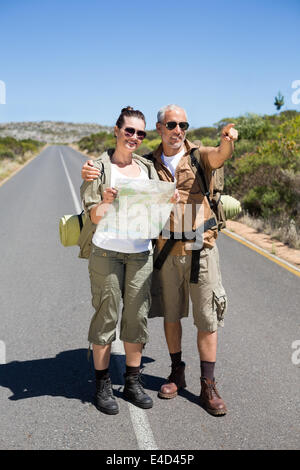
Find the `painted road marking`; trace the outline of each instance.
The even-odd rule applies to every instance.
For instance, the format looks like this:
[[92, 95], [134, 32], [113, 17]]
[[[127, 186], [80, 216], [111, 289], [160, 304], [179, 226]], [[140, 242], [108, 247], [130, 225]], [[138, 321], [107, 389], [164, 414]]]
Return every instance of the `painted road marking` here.
[[59, 151], [61, 159], [63, 166], [64, 167], [68, 182], [70, 187], [71, 193], [75, 207], [75, 210], [78, 214], [82, 212], [81, 206], [75, 191], [74, 186], [71, 179], [64, 160], [61, 150], [59, 148]]
[[[136, 437], [138, 444], [139, 450], [158, 450], [151, 428], [147, 415], [146, 411], [133, 405], [133, 404], [127, 402], [133, 427]], [[116, 340], [112, 344], [112, 349], [111, 347], [112, 354], [124, 355], [125, 353], [123, 345], [119, 338], [119, 323], [117, 327], [117, 331]], [[123, 372], [121, 369], [121, 361], [115, 361], [117, 368], [118, 375], [118, 379], [121, 383], [123, 379]]]
[[296, 267], [284, 260], [270, 253], [266, 250], [262, 248], [261, 248], [248, 240], [236, 234], [234, 234], [226, 229], [224, 229], [221, 231], [231, 238], [241, 243], [249, 248], [253, 250], [270, 260], [276, 263], [294, 274], [299, 277], [300, 277], [300, 269]]
[[6, 346], [5, 342], [1, 340], [0, 343], [0, 364], [6, 364]]
[[[158, 450], [146, 412], [142, 409], [135, 406], [128, 402], [127, 403], [129, 408], [130, 416], [138, 444], [140, 450]], [[63, 158], [62, 152], [59, 149], [60, 156], [66, 173], [76, 210], [79, 214], [81, 212], [80, 205], [72, 182]], [[123, 344], [119, 338], [119, 323], [117, 329], [116, 340], [112, 343], [111, 350], [111, 354], [121, 355], [125, 355]], [[119, 380], [121, 384], [123, 380], [123, 372], [121, 369], [121, 361], [115, 361]]]

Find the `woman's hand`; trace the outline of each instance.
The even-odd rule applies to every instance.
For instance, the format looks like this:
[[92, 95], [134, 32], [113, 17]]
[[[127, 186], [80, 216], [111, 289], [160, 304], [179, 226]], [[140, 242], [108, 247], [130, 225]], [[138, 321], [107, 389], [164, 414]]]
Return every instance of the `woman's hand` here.
[[103, 193], [103, 198], [101, 202], [96, 206], [93, 207], [90, 212], [91, 221], [95, 224], [98, 224], [109, 208], [110, 204], [114, 201], [117, 196], [118, 191], [116, 189], [112, 188], [106, 188], [106, 189]]
[[112, 188], [106, 188], [103, 193], [103, 197], [102, 202], [104, 204], [111, 204], [114, 200], [116, 197], [118, 192], [116, 189]]
[[86, 181], [92, 181], [98, 177], [100, 173], [100, 170], [95, 167], [92, 160], [88, 160], [83, 166], [81, 172], [82, 179]]
[[180, 200], [180, 195], [178, 189], [175, 189], [175, 190], [174, 194], [170, 200], [170, 203], [175, 204], [179, 202]]

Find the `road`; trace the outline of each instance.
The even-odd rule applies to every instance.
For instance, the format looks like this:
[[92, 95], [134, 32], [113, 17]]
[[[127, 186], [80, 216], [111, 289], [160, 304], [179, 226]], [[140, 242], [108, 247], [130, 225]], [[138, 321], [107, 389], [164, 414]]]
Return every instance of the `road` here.
[[225, 417], [212, 417], [196, 404], [200, 389], [200, 371], [196, 345], [196, 333], [191, 316], [183, 321], [183, 359], [186, 363], [187, 389], [173, 400], [162, 400], [157, 397], [157, 391], [170, 371], [168, 351], [165, 344], [161, 318], [149, 321], [151, 339], [144, 351], [144, 370], [145, 388], [155, 402], [151, 410], [141, 410], [122, 400], [124, 357], [121, 343], [117, 340], [111, 362], [114, 389], [120, 408], [118, 416], [107, 416], [98, 412], [93, 405], [94, 381], [92, 362], [87, 361], [87, 333], [92, 312], [87, 262], [78, 258], [78, 247], [64, 248], [59, 242], [58, 223], [61, 215], [75, 213], [75, 200], [79, 198], [80, 170], [85, 157], [70, 148], [62, 146], [47, 147], [43, 152], [0, 188], [0, 254], [1, 263], [0, 278], [1, 312], [0, 335], [0, 449], [162, 449], [295, 449], [299, 447], [300, 423], [299, 397], [300, 367], [292, 358], [294, 341], [300, 340], [299, 316], [300, 294], [299, 277], [221, 233], [218, 242], [224, 286], [229, 296], [229, 307], [224, 328], [220, 329], [216, 376], [219, 390], [230, 411]]

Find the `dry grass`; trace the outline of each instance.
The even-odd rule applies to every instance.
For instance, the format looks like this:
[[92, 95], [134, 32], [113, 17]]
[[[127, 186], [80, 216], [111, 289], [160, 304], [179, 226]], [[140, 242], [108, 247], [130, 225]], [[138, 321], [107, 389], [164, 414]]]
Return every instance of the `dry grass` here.
[[6, 159], [1, 160], [0, 165], [0, 181], [4, 180], [5, 179], [11, 174], [18, 169], [21, 165], [21, 164], [14, 160], [8, 159], [4, 158]]
[[29, 151], [25, 153], [21, 158], [21, 156], [14, 159], [5, 158], [0, 160], [0, 182], [4, 181], [4, 180], [10, 176], [16, 171], [20, 169], [23, 165], [33, 158], [39, 153], [41, 152], [41, 148], [35, 153], [29, 152]]
[[255, 218], [246, 213], [242, 213], [236, 220], [254, 229], [260, 233], [265, 233], [271, 237], [282, 242], [292, 248], [300, 249], [300, 234], [299, 227], [297, 227], [294, 220], [289, 219], [281, 220], [282, 221], [274, 220], [266, 220], [259, 218]]

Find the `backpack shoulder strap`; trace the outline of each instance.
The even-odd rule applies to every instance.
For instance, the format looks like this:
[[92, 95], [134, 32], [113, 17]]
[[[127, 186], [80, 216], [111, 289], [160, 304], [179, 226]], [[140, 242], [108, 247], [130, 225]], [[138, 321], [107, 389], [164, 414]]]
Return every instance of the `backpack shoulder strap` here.
[[200, 186], [205, 197], [206, 196], [207, 198], [210, 206], [212, 209], [213, 205], [212, 202], [210, 198], [210, 191], [205, 174], [205, 172], [202, 166], [201, 157], [200, 152], [198, 148], [193, 148], [190, 153], [191, 165], [193, 171], [198, 179], [200, 183]]

